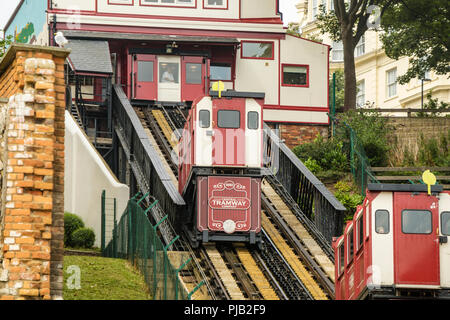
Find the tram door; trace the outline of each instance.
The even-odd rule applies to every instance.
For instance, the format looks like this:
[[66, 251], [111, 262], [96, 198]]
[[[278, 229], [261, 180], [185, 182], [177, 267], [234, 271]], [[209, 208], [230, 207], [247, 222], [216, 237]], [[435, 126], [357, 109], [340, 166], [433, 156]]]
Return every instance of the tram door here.
[[158, 56], [158, 101], [176, 102], [180, 102], [181, 98], [180, 63], [180, 56]]
[[213, 129], [213, 150], [213, 165], [221, 166], [244, 166], [245, 164], [245, 106], [245, 99], [233, 99], [232, 103], [227, 99], [213, 99], [212, 116], [213, 121], [212, 125]]
[[394, 246], [394, 275], [396, 284], [410, 284], [439, 285], [440, 280], [439, 269], [439, 234], [438, 209], [439, 201], [436, 196], [431, 196], [425, 193], [416, 194], [408, 192], [396, 192], [394, 195], [394, 223], [395, 227]]
[[157, 100], [157, 72], [156, 56], [147, 54], [137, 54], [133, 56], [133, 93], [132, 95], [133, 99], [148, 100]]
[[182, 101], [194, 101], [197, 97], [201, 97], [205, 94], [207, 62], [207, 59], [203, 57], [188, 56], [184, 56], [181, 58], [182, 64], [182, 92]]

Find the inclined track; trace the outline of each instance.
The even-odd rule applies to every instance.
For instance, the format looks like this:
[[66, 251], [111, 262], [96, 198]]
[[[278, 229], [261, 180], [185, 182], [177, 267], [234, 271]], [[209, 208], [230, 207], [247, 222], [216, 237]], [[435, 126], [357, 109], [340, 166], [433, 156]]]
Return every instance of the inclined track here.
[[[321, 300], [333, 298], [334, 265], [315, 240], [269, 183], [264, 179], [262, 186], [263, 208], [262, 213], [262, 226], [265, 239], [261, 251], [239, 244], [219, 246], [209, 244], [196, 253], [203, 262], [203, 266], [208, 270], [209, 278], [215, 289], [208, 290], [212, 298], [237, 300], [256, 299], [272, 300], [281, 299], [317, 299]], [[153, 109], [145, 108], [134, 108], [143, 123], [152, 145], [163, 160], [164, 166], [174, 182], [177, 187], [177, 167], [178, 155], [177, 142], [180, 136], [175, 132], [184, 117], [180, 110]], [[176, 113], [175, 119], [171, 120]]]

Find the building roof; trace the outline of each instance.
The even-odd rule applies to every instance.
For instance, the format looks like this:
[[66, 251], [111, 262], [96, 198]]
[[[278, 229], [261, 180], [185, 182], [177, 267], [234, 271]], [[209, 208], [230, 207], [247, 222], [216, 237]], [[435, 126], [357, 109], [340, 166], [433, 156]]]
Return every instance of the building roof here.
[[108, 43], [107, 41], [89, 40], [77, 40], [71, 39], [65, 47], [71, 49], [71, 53], [69, 56], [69, 61], [74, 71], [78, 73], [81, 72], [90, 73], [111, 74], [113, 73], [111, 61], [111, 57]]
[[113, 32], [95, 32], [91, 31], [69, 30], [65, 30], [64, 34], [67, 38], [78, 39], [113, 39], [124, 40], [147, 41], [164, 41], [189, 42], [218, 43], [239, 44], [240, 42], [237, 38], [217, 37], [191, 36], [168, 35], [154, 34], [121, 33]]

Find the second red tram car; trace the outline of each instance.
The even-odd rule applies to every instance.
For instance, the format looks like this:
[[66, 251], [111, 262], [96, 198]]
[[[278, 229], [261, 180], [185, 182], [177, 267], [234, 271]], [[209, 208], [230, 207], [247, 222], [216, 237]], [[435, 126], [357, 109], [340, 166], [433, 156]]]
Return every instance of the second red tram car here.
[[179, 147], [179, 190], [188, 205], [187, 215], [183, 225], [190, 235], [194, 246], [200, 242], [225, 241], [236, 241], [254, 244], [260, 241], [261, 222], [260, 218], [261, 202], [261, 187], [263, 156], [263, 93], [250, 93], [231, 91], [221, 92], [221, 97], [215, 92], [194, 101], [186, 121]]
[[348, 222], [342, 236], [332, 241], [335, 254], [335, 289], [336, 299], [343, 300], [370, 299], [390, 299], [412, 297], [426, 297], [450, 299], [450, 245], [447, 240], [450, 235], [450, 191], [443, 191], [442, 186], [432, 186], [430, 195], [425, 185], [387, 184], [369, 184], [365, 201], [358, 208], [352, 220]]

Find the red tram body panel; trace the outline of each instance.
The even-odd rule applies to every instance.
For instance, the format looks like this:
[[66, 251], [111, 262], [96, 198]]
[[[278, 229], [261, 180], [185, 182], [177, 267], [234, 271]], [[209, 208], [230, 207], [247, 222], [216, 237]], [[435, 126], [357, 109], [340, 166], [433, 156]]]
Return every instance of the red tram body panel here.
[[179, 145], [179, 191], [189, 204], [186, 226], [193, 242], [226, 241], [238, 241], [257, 243], [261, 229], [260, 213], [261, 207], [261, 193], [263, 137], [263, 93], [243, 93], [232, 91], [224, 91], [220, 99], [217, 95], [202, 97], [194, 101], [186, 122]]
[[358, 207], [352, 221], [348, 222], [341, 237], [333, 239], [333, 246], [335, 253], [335, 287], [336, 299], [341, 300], [372, 299], [391, 299], [411, 297], [428, 297], [450, 299], [450, 245], [447, 240], [450, 235], [450, 191], [443, 191], [442, 186], [433, 186], [429, 195], [425, 185], [370, 184], [363, 205]]

